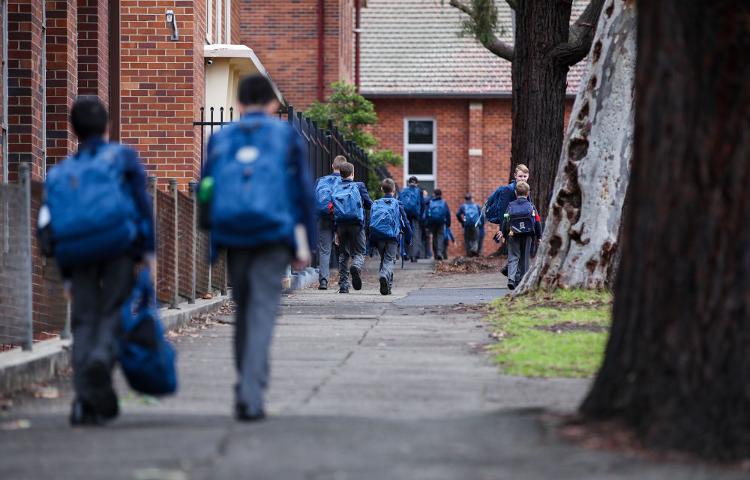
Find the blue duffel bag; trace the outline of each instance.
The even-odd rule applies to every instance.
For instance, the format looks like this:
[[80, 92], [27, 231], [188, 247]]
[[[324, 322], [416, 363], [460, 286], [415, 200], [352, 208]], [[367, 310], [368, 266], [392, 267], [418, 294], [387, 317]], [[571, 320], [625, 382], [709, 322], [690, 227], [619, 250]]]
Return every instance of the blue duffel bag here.
[[166, 340], [156, 305], [154, 289], [149, 269], [143, 269], [139, 274], [132, 296], [124, 306], [122, 311], [121, 334], [119, 341], [119, 361], [129, 385], [138, 392], [151, 395], [164, 395], [174, 393], [177, 389], [176, 354], [174, 347]]

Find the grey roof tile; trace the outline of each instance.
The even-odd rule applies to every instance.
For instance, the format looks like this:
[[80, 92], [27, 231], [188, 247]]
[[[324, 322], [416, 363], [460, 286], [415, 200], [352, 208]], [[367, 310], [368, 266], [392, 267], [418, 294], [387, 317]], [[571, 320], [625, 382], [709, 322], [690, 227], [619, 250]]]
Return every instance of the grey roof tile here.
[[[364, 94], [399, 95], [407, 94], [436, 95], [509, 95], [511, 91], [511, 64], [488, 51], [471, 36], [461, 34], [464, 15], [445, 1], [437, 0], [368, 0], [367, 7], [362, 9], [361, 60], [361, 89]], [[513, 35], [511, 11], [504, 0], [496, 0], [498, 7], [498, 34], [504, 40], [512, 44]], [[570, 70], [568, 77], [568, 94], [576, 94], [586, 62], [580, 62]], [[577, 18], [587, 5], [588, 0], [573, 0], [573, 19]]]

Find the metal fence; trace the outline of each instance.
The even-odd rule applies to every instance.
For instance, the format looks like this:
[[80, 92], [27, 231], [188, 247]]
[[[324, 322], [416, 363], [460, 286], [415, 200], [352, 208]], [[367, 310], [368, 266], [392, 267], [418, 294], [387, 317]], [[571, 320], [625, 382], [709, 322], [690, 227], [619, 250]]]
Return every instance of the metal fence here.
[[[30, 180], [28, 165], [21, 164], [19, 184], [0, 184], [0, 294], [0, 351], [19, 346], [29, 350], [34, 342], [56, 335], [66, 336], [69, 324], [69, 308], [63, 296], [62, 280], [54, 262], [41, 256], [34, 233], [36, 221], [42, 201], [43, 183]], [[149, 180], [149, 190], [153, 200], [154, 216], [157, 235], [157, 266], [155, 274], [157, 297], [161, 304], [176, 307], [182, 300], [192, 304], [197, 298], [219, 291], [225, 295], [227, 291], [226, 260], [221, 256], [213, 266], [209, 264], [209, 247], [208, 234], [197, 228], [196, 184], [191, 184], [189, 192], [178, 191], [176, 181], [169, 180], [169, 191], [156, 190], [157, 179], [152, 176]]]

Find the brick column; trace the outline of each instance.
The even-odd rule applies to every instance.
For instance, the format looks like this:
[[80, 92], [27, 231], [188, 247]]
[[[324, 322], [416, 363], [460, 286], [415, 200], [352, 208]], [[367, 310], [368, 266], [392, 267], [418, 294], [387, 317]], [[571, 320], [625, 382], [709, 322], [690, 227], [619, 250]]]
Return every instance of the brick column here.
[[469, 167], [468, 172], [468, 187], [469, 191], [474, 197], [476, 202], [481, 203], [483, 171], [483, 153], [482, 149], [484, 132], [483, 131], [483, 102], [469, 102], [469, 140], [468, 163]]
[[60, 161], [76, 148], [77, 141], [68, 120], [69, 112], [78, 90], [77, 46], [77, 7], [75, 3], [64, 0], [47, 0], [46, 5], [47, 21], [46, 25], [47, 65], [47, 162], [48, 168]]
[[78, 95], [96, 95], [108, 106], [109, 100], [109, 78], [108, 7], [108, 0], [78, 0], [77, 4], [78, 54]]
[[8, 42], [9, 144], [8, 168], [10, 181], [18, 181], [18, 164], [25, 162], [30, 163], [32, 178], [37, 179], [42, 178], [43, 151], [42, 110], [44, 102], [42, 84], [42, 71], [45, 62], [42, 56], [42, 27], [43, 13], [42, 0], [8, 0]]
[[192, 124], [203, 101], [203, 76], [204, 64], [203, 49], [205, 34], [205, 2], [172, 2], [180, 37], [178, 41], [169, 41], [171, 32], [165, 21], [166, 6], [137, 0], [120, 0], [121, 24], [121, 141], [136, 147], [151, 174], [158, 177], [160, 187], [166, 188], [166, 177], [177, 179], [180, 189], [187, 190], [188, 182], [198, 178], [200, 160], [197, 130]]

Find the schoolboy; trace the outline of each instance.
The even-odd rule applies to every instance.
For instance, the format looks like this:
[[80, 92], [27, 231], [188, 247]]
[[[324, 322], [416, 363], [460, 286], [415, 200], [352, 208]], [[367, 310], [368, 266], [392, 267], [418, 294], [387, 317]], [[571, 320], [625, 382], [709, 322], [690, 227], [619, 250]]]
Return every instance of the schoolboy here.
[[339, 166], [342, 182], [335, 188], [332, 198], [332, 205], [334, 218], [335, 238], [336, 243], [339, 247], [339, 293], [349, 293], [349, 277], [351, 273], [351, 282], [354, 289], [359, 291], [362, 287], [361, 273], [363, 268], [366, 248], [366, 238], [364, 231], [365, 210], [370, 210], [372, 201], [363, 182], [354, 182], [354, 166], [348, 161]]
[[346, 157], [339, 155], [334, 158], [332, 165], [332, 174], [317, 179], [315, 190], [316, 204], [318, 208], [319, 218], [318, 226], [319, 228], [319, 242], [318, 246], [319, 258], [319, 290], [327, 290], [331, 259], [331, 254], [334, 236], [331, 208], [332, 195], [334, 188], [341, 182], [340, 165], [346, 162]]
[[[516, 185], [521, 182], [529, 183], [529, 170], [527, 166], [523, 164], [516, 165], [514, 176], [514, 180], [507, 185], [500, 186], [488, 199], [485, 205], [485, 217], [488, 222], [502, 225], [503, 219], [509, 203], [516, 199]], [[495, 234], [494, 239], [497, 243], [501, 243], [505, 240], [502, 229]]]
[[316, 216], [312, 182], [307, 167], [305, 146], [301, 137], [289, 124], [273, 117], [279, 107], [272, 85], [265, 76], [255, 75], [243, 79], [239, 85], [240, 121], [227, 126], [212, 136], [208, 146], [208, 161], [204, 169], [199, 195], [209, 206], [212, 249], [226, 248], [228, 252], [228, 266], [236, 312], [234, 348], [238, 382], [235, 388], [235, 417], [242, 421], [257, 421], [265, 418], [264, 395], [269, 379], [269, 349], [278, 312], [282, 287], [281, 280], [290, 262], [295, 269], [302, 269], [309, 263], [311, 246], [316, 243]]
[[389, 178], [385, 178], [380, 186], [384, 196], [373, 203], [371, 211], [370, 232], [370, 242], [377, 250], [380, 256], [379, 281], [381, 295], [391, 294], [393, 282], [393, 267], [398, 252], [399, 238], [403, 233], [405, 245], [410, 245], [412, 241], [412, 229], [407, 215], [401, 202], [394, 198], [395, 182]]
[[446, 257], [445, 234], [445, 228], [451, 226], [451, 217], [450, 210], [446, 201], [442, 199], [442, 190], [438, 188], [434, 190], [433, 197], [429, 201], [425, 212], [424, 219], [430, 230], [432, 237], [432, 247], [435, 260], [444, 260]]
[[80, 142], [78, 151], [49, 171], [45, 188], [46, 199], [39, 216], [39, 237], [45, 254], [54, 255], [61, 269], [66, 296], [72, 301], [72, 359], [75, 396], [69, 421], [73, 425], [101, 425], [119, 414], [118, 399], [112, 385], [112, 370], [116, 362], [117, 340], [121, 311], [134, 286], [134, 267], [143, 260], [153, 269], [154, 259], [154, 233], [151, 202], [147, 192], [146, 174], [136, 152], [131, 148], [106, 141], [108, 117], [106, 109], [98, 98], [86, 96], [75, 100], [70, 113], [71, 125]]
[[422, 242], [422, 237], [421, 233], [422, 229], [421, 221], [424, 210], [424, 203], [418, 180], [416, 176], [411, 176], [408, 181], [407, 186], [399, 195], [399, 199], [407, 215], [410, 226], [413, 233], [413, 241], [411, 245], [408, 249], [409, 258], [412, 263], [416, 263], [420, 255], [420, 250]]
[[508, 289], [513, 290], [520, 282], [527, 270], [533, 244], [539, 241], [541, 237], [541, 222], [536, 209], [529, 199], [529, 185], [525, 182], [517, 182], [516, 187], [516, 199], [509, 203], [502, 226], [502, 232], [508, 243]]
[[480, 207], [473, 202], [471, 193], [465, 194], [465, 203], [460, 206], [455, 216], [463, 227], [464, 233], [465, 252], [467, 257], [479, 256], [479, 237], [480, 223], [482, 223], [482, 216]]

